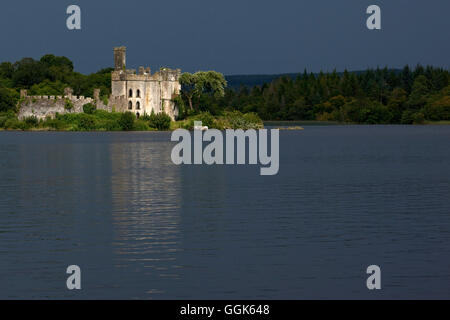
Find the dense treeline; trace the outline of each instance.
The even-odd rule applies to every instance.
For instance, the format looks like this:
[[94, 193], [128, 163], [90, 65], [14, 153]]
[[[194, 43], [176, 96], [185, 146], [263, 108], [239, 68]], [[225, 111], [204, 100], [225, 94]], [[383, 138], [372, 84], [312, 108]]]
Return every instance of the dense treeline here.
[[101, 88], [101, 96], [109, 96], [111, 84], [111, 68], [103, 69], [94, 74], [84, 75], [74, 71], [73, 63], [67, 57], [58, 57], [50, 54], [44, 56], [39, 60], [35, 60], [31, 58], [25, 58], [14, 63], [8, 62], [4, 62], [0, 64], [0, 112], [9, 110], [14, 108], [19, 98], [20, 89], [29, 89], [29, 95], [63, 95], [65, 87], [72, 87], [75, 95], [92, 96], [94, 88]]
[[256, 112], [263, 120], [322, 120], [372, 124], [379, 123], [422, 123], [426, 120], [435, 121], [450, 120], [450, 98], [449, 71], [441, 68], [423, 67], [419, 65], [413, 71], [407, 66], [401, 71], [390, 70], [386, 68], [354, 73], [346, 71], [340, 74], [336, 72], [315, 74], [305, 72], [294, 80], [290, 77], [282, 77], [270, 83], [250, 88], [243, 86], [238, 90], [227, 89], [223, 98], [217, 99], [209, 95], [199, 97], [198, 105], [200, 110], [208, 111], [214, 114], [224, 109], [234, 109], [243, 112]]
[[[222, 87], [226, 82], [214, 72], [200, 72], [191, 76], [183, 85], [183, 95], [177, 98], [182, 119], [204, 111], [219, 117], [226, 111], [239, 111], [243, 113], [255, 113], [265, 120], [322, 120], [359, 123], [422, 123], [426, 121], [450, 121], [450, 98], [449, 71], [441, 68], [418, 66], [412, 70], [407, 66], [400, 70], [379, 69], [362, 72], [325, 73], [315, 74], [305, 72], [295, 77], [285, 76], [271, 82], [250, 88], [245, 86], [235, 89], [218, 90], [215, 86]], [[4, 62], [0, 64], [0, 112], [14, 111], [18, 101], [20, 89], [28, 89], [30, 95], [62, 95], [65, 87], [73, 87], [75, 95], [93, 96], [93, 88], [100, 88], [103, 97], [110, 95], [111, 77], [111, 67], [89, 75], [85, 75], [75, 72], [72, 61], [65, 57], [58, 57], [50, 54], [44, 56], [39, 60], [25, 58], [14, 63]], [[209, 79], [206, 75], [210, 76], [210, 81], [199, 81], [204, 78]], [[196, 75], [202, 79], [194, 82]]]

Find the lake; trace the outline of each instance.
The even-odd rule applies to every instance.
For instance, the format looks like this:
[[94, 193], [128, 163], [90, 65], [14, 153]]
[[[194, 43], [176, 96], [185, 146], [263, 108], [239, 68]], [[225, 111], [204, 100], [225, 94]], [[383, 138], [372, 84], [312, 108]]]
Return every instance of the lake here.
[[[450, 126], [316, 126], [306, 126], [304, 131], [280, 131], [280, 168], [277, 176], [260, 176], [259, 165], [174, 166], [170, 159], [172, 144], [169, 132], [99, 133], [51, 132], [0, 132], [0, 299], [59, 299], [321, 299], [342, 298], [395, 299], [450, 298]], [[82, 289], [69, 291], [66, 287], [66, 268], [70, 265], [81, 266]], [[382, 289], [369, 291], [366, 286], [366, 267], [374, 264], [380, 266]]]

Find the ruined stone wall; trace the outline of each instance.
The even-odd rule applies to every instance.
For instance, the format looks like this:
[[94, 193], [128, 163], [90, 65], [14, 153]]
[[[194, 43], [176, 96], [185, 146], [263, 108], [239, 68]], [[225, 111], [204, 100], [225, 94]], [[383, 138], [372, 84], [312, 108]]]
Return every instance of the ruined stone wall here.
[[83, 113], [83, 106], [88, 103], [96, 105], [97, 109], [101, 109], [106, 111], [111, 112], [111, 107], [106, 105], [97, 98], [97, 101], [89, 97], [68, 95], [62, 96], [28, 96], [24, 89], [21, 93], [21, 101], [19, 108], [18, 118], [21, 120], [33, 116], [40, 120], [49, 117], [54, 118], [57, 113], [61, 114], [72, 113]]

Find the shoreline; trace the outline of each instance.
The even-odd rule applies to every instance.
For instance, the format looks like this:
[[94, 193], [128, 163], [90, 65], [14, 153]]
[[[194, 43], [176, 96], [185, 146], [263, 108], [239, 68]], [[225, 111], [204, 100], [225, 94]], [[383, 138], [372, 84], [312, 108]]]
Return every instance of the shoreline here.
[[[406, 127], [415, 126], [419, 126], [423, 127], [430, 126], [446, 126], [450, 125], [450, 121], [444, 121], [430, 122], [422, 124], [368, 124], [346, 123], [331, 123], [328, 121], [310, 121], [312, 122], [304, 121], [265, 121], [263, 129], [277, 129], [283, 131], [298, 131], [305, 130], [305, 127], [312, 126], [366, 126], [370, 127], [377, 126], [402, 126]], [[0, 132], [66, 132], [89, 133], [131, 133], [144, 132], [153, 133], [172, 132], [181, 128], [176, 128], [168, 130], [58, 130], [51, 128], [33, 128], [24, 130], [18, 129], [10, 129], [0, 128]], [[193, 129], [186, 129], [189, 131], [193, 131]], [[299, 126], [298, 124], [302, 124], [304, 126]], [[240, 129], [238, 128], [234, 130]], [[222, 131], [227, 129], [223, 129]]]

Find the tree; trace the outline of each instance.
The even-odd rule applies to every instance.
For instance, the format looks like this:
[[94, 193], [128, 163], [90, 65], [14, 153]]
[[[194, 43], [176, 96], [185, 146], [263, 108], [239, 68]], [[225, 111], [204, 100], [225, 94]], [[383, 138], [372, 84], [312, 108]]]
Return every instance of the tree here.
[[34, 84], [40, 83], [46, 78], [45, 73], [45, 69], [44, 65], [37, 61], [31, 58], [24, 58], [14, 64], [14, 72], [12, 77], [13, 81], [15, 87], [25, 88], [26, 87], [30, 87]]
[[13, 89], [6, 88], [2, 87], [0, 87], [0, 112], [2, 112], [14, 109], [18, 100], [18, 93]]
[[122, 113], [119, 119], [119, 124], [122, 130], [127, 131], [129, 131], [133, 129], [135, 119], [135, 115], [133, 113], [129, 112], [124, 112], [126, 113]]
[[13, 65], [9, 62], [4, 62], [0, 64], [0, 77], [4, 78], [8, 78], [8, 79], [12, 78], [12, 77], [14, 70]]
[[58, 67], [64, 69], [66, 69], [72, 72], [74, 68], [73, 63], [71, 60], [66, 57], [62, 56], [55, 56], [52, 54], [48, 54], [41, 57], [40, 61], [44, 66], [49, 67]]
[[195, 91], [195, 82], [196, 82], [195, 78], [196, 78], [194, 74], [187, 73], [183, 73], [180, 78], [179, 80], [181, 85], [182, 85], [182, 94], [188, 99], [189, 107], [192, 111], [193, 105], [192, 100], [195, 94], [197, 94]]
[[209, 71], [205, 72], [201, 71], [193, 74], [187, 73], [182, 74], [180, 78], [180, 83], [182, 86], [182, 93], [188, 100], [189, 106], [192, 111], [193, 109], [193, 99], [200, 97], [204, 93], [211, 95], [215, 98], [219, 98], [224, 96], [227, 83], [223, 75], [223, 74], [213, 71]]
[[409, 98], [408, 103], [411, 108], [418, 109], [422, 108], [426, 103], [428, 97], [429, 91], [429, 84], [427, 78], [423, 75], [419, 75], [415, 80], [413, 84], [411, 93]]
[[403, 111], [404, 111], [407, 100], [407, 94], [405, 90], [401, 88], [397, 87], [392, 92], [389, 99], [388, 106], [389, 109], [393, 116], [393, 122], [398, 123], [401, 121]]
[[64, 88], [68, 87], [68, 85], [59, 81], [52, 82], [47, 79], [42, 82], [38, 84], [33, 84], [35, 85], [31, 86], [30, 95], [55, 95], [53, 96], [63, 95], [64, 91]]
[[424, 109], [424, 114], [427, 119], [435, 121], [446, 120], [450, 120], [450, 86], [446, 87], [440, 93], [433, 96], [427, 104]]

